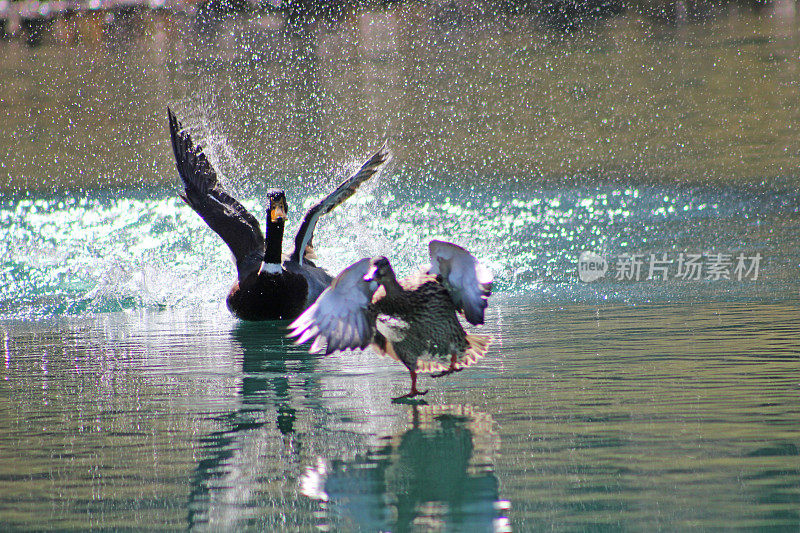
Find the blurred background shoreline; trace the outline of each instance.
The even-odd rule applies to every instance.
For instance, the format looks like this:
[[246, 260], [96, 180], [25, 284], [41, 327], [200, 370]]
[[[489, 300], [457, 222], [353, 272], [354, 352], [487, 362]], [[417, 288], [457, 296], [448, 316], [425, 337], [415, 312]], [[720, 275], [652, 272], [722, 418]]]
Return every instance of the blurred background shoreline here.
[[419, 23], [424, 20], [461, 26], [490, 19], [513, 25], [533, 21], [543, 27], [564, 30], [577, 30], [598, 21], [620, 16], [634, 15], [669, 24], [678, 24], [716, 19], [741, 11], [748, 11], [784, 19], [793, 19], [797, 12], [796, 2], [792, 0], [479, 0], [438, 0], [430, 2], [410, 0], [86, 0], [2, 0], [0, 4], [0, 36], [7, 39], [18, 38], [33, 46], [49, 41], [65, 44], [111, 40], [121, 34], [140, 35], [152, 32], [151, 25], [168, 26], [175, 23], [175, 19], [188, 19], [202, 32], [232, 14], [245, 18], [271, 15], [274, 19], [260, 23], [298, 34], [317, 22], [341, 21], [367, 12], [382, 11], [398, 6], [418, 12], [420, 16]]
[[313, 15], [307, 23], [291, 25], [281, 7], [237, 11], [182, 5], [179, 9], [130, 7], [121, 12], [85, 11], [68, 18], [59, 15], [31, 47], [22, 28], [0, 46], [0, 176], [0, 196], [15, 197], [55, 190], [80, 191], [174, 185], [175, 181], [164, 118], [166, 105], [173, 105], [224, 175], [270, 182], [288, 175], [335, 172], [369, 152], [383, 136], [391, 137], [396, 166], [423, 179], [461, 179], [510, 187], [540, 183], [672, 183], [702, 186], [717, 183], [795, 188], [800, 165], [799, 102], [800, 35], [793, 5], [770, 3], [759, 7], [731, 2], [683, 21], [627, 9], [606, 19], [566, 28], [541, 23], [540, 15], [525, 12], [480, 14], [470, 6], [403, 3], [343, 8], [336, 16]]

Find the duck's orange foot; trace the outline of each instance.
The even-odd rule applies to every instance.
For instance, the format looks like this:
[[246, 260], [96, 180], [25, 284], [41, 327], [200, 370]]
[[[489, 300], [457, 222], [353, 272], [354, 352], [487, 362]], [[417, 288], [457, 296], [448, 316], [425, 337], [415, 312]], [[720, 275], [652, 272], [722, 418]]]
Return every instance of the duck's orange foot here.
[[446, 370], [433, 374], [431, 374], [431, 377], [434, 378], [442, 377], [453, 373], [462, 371], [464, 369], [462, 368], [455, 368], [451, 367]]
[[395, 402], [413, 398], [417, 396], [423, 396], [428, 393], [428, 390], [423, 391], [419, 391], [415, 388], [406, 394], [391, 399]]

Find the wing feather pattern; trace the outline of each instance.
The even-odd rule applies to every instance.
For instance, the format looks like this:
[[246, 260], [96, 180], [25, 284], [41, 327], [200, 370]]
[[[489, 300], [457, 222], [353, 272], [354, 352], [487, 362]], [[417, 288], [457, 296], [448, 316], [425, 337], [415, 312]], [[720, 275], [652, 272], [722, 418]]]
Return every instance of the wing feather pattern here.
[[493, 274], [465, 249], [449, 242], [433, 240], [429, 243], [429, 250], [431, 262], [430, 274], [441, 275], [444, 284], [457, 308], [463, 312], [465, 317], [472, 325], [484, 324], [484, 312], [488, 304], [488, 298], [491, 294], [493, 279]]
[[338, 350], [366, 348], [373, 340], [375, 333], [375, 314], [370, 305], [375, 288], [374, 282], [368, 282], [363, 279], [371, 265], [371, 259], [365, 258], [353, 264], [340, 273], [314, 303], [288, 327], [292, 330], [288, 337], [297, 337], [296, 343], [301, 344], [314, 338], [310, 351], [315, 352], [325, 350], [326, 355]]
[[168, 116], [171, 139], [177, 169], [184, 186], [184, 192], [180, 197], [200, 215], [210, 228], [216, 232], [229, 247], [235, 258], [239, 280], [243, 281], [252, 274], [258, 272], [265, 253], [265, 239], [257, 219], [239, 202], [227, 193], [219, 183], [216, 172], [203, 152], [202, 147], [195, 145], [190, 136], [183, 128], [172, 111], [168, 107]]
[[386, 141], [379, 150], [366, 161], [358, 171], [342, 183], [330, 194], [308, 210], [297, 233], [295, 240], [295, 248], [289, 260], [301, 263], [309, 257], [309, 253], [313, 253], [310, 247], [317, 222], [321, 216], [328, 213], [349, 198], [356, 192], [360, 185], [375, 175], [392, 157]]

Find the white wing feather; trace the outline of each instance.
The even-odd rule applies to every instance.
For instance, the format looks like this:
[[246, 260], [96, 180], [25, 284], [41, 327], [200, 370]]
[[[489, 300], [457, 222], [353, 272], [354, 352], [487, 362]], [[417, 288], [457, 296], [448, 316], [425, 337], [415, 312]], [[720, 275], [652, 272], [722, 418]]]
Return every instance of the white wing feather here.
[[363, 279], [371, 265], [371, 259], [365, 258], [353, 264], [340, 273], [314, 303], [288, 327], [292, 330], [288, 337], [297, 337], [296, 343], [300, 344], [314, 339], [310, 351], [317, 352], [324, 348], [326, 354], [339, 350], [364, 348], [371, 342], [374, 335], [374, 320], [370, 319], [368, 310], [372, 295], [378, 286], [373, 282], [368, 282]]
[[292, 260], [302, 264], [304, 261], [307, 248], [312, 239], [317, 222], [321, 216], [328, 213], [353, 195], [361, 185], [381, 170], [384, 165], [391, 159], [391, 153], [388, 147], [388, 143], [384, 142], [380, 149], [367, 160], [358, 171], [342, 183], [329, 195], [308, 210], [302, 222], [295, 239], [295, 249], [291, 257]]
[[467, 320], [474, 325], [482, 324], [484, 320], [484, 311], [488, 304], [488, 298], [491, 294], [493, 275], [490, 270], [480, 263], [466, 249], [445, 241], [432, 240], [429, 244], [429, 251], [431, 262], [430, 272], [435, 275], [440, 275], [456, 307], [463, 312]]

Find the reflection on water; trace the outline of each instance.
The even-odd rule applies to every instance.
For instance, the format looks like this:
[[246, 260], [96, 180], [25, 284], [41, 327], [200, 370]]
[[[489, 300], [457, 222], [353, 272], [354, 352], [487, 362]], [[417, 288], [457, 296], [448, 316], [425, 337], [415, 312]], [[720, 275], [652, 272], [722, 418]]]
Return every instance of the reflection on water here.
[[499, 445], [491, 417], [464, 406], [414, 406], [410, 407], [411, 427], [396, 435], [383, 437], [381, 446], [348, 460], [319, 458], [317, 465], [308, 468], [301, 480], [302, 494], [319, 501], [322, 512], [321, 530], [410, 531], [414, 529], [430, 529], [440, 531], [508, 531], [507, 511], [509, 502], [499, 500], [499, 483], [493, 472], [493, 457]]
[[[293, 346], [286, 338], [282, 327], [265, 328], [246, 323], [237, 323], [230, 335], [242, 358], [241, 380], [237, 392], [236, 409], [213, 416], [214, 431], [200, 437], [199, 442], [202, 452], [192, 479], [192, 489], [189, 499], [188, 525], [190, 529], [235, 530], [258, 518], [255, 510], [263, 496], [259, 487], [266, 482], [278, 480], [300, 460], [303, 440], [294, 436], [297, 406], [293, 406], [294, 395], [316, 396], [315, 357]], [[284, 506], [290, 502], [279, 494], [269, 494]], [[291, 376], [299, 376], [300, 383], [294, 383], [298, 391], [292, 391]], [[279, 461], [280, 470], [269, 464], [261, 463]], [[273, 434], [276, 427], [282, 437]]]
[[325, 525], [338, 529], [467, 530], [459, 524], [480, 524], [482, 529], [511, 527], [515, 530], [633, 529], [739, 527], [796, 529], [800, 524], [798, 452], [798, 307], [793, 303], [726, 303], [544, 306], [538, 302], [500, 295], [488, 311], [486, 328], [498, 341], [483, 361], [430, 391], [427, 406], [392, 405], [389, 397], [406, 386], [404, 371], [370, 351], [313, 357], [284, 340], [282, 327], [237, 323], [222, 309], [143, 311], [34, 322], [3, 321], [0, 334], [0, 521], [12, 528], [86, 529], [91, 527], [220, 530], [312, 530]]

